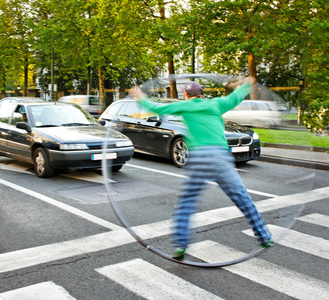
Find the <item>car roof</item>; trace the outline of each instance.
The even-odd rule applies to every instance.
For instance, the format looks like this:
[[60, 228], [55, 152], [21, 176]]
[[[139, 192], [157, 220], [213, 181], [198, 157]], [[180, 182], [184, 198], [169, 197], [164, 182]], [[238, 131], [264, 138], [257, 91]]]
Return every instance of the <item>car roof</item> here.
[[25, 101], [43, 101], [45, 100], [37, 97], [21, 97], [17, 96], [19, 97], [6, 97], [0, 100], [1, 101], [6, 100], [10, 100]]
[[67, 103], [61, 103], [46, 101], [42, 101], [24, 100], [26, 101], [14, 102], [9, 103], [6, 105], [16, 106], [14, 105], [24, 104], [24, 106], [57, 106], [76, 106], [75, 104]]

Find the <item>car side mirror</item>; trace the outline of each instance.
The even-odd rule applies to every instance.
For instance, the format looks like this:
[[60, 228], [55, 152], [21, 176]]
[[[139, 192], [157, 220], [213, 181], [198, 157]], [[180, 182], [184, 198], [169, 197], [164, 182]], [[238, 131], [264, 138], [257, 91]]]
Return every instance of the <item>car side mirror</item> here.
[[16, 128], [26, 130], [29, 134], [32, 130], [31, 129], [31, 126], [28, 124], [24, 122], [17, 122], [16, 124]]
[[151, 116], [147, 118], [146, 121], [149, 122], [154, 122], [158, 123], [161, 122], [161, 118], [158, 116]]
[[105, 120], [99, 120], [98, 123], [103, 126], [105, 126], [106, 122]]

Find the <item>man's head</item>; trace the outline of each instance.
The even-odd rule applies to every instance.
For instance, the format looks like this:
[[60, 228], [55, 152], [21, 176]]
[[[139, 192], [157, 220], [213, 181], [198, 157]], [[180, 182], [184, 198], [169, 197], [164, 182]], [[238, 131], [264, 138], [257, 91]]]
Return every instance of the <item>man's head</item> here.
[[185, 95], [189, 98], [198, 97], [198, 98], [202, 96], [202, 86], [198, 83], [194, 81], [190, 81], [185, 85], [184, 90], [184, 95], [187, 94]]

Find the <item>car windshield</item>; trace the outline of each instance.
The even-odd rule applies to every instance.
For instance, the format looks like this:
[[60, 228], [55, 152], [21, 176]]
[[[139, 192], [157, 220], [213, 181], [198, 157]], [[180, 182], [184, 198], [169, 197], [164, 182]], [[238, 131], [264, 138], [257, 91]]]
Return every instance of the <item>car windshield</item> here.
[[36, 127], [43, 127], [66, 126], [85, 126], [90, 125], [97, 124], [97, 122], [92, 116], [81, 109], [80, 107], [72, 105], [37, 105], [33, 106], [30, 106], [30, 110], [33, 117], [33, 121]]

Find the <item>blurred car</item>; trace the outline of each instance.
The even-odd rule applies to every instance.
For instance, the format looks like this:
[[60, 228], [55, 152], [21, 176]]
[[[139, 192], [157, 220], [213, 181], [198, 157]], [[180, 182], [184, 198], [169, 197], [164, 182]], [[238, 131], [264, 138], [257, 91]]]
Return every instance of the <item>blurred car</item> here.
[[60, 103], [69, 103], [76, 104], [78, 105], [91, 114], [96, 117], [99, 117], [102, 112], [101, 110], [99, 97], [91, 95], [70, 95], [68, 96], [64, 96], [58, 99], [59, 104]]
[[[104, 112], [99, 119], [106, 122], [106, 126], [110, 126], [114, 129], [120, 131], [131, 139], [137, 152], [168, 158], [172, 160], [176, 166], [181, 167], [185, 165], [188, 159], [188, 149], [184, 139], [187, 129], [182, 121], [182, 117], [173, 115], [162, 115], [160, 116], [141, 107], [136, 100], [132, 99], [114, 101]], [[250, 129], [232, 122], [225, 122], [226, 129], [225, 134], [231, 151], [234, 156], [237, 163], [246, 162], [253, 159], [257, 159], [260, 155], [260, 141], [257, 133]], [[161, 100], [160, 103], [164, 103], [175, 100]]]
[[252, 127], [269, 128], [279, 126], [281, 123], [281, 114], [275, 102], [273, 101], [251, 100], [243, 100], [240, 104], [233, 109], [227, 112], [223, 115], [224, 120], [235, 122], [245, 126]]
[[[33, 164], [36, 175], [40, 177], [52, 177], [57, 169], [74, 169], [97, 168], [101, 167], [102, 153], [102, 148], [107, 132], [107, 128], [97, 123], [96, 119], [77, 105], [66, 104], [62, 104], [51, 102], [39, 102], [22, 101], [10, 103], [0, 108], [0, 155], [10, 157], [20, 161], [28, 162]], [[106, 157], [112, 160], [112, 169], [116, 171], [120, 170], [123, 164], [132, 157], [134, 150], [131, 140], [119, 132], [111, 131], [107, 141], [107, 149]]]

